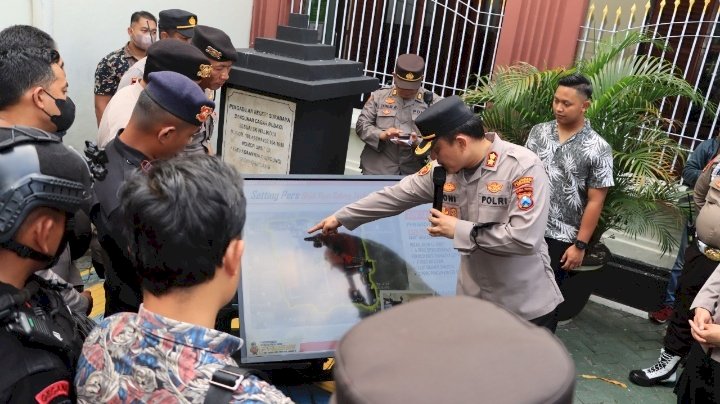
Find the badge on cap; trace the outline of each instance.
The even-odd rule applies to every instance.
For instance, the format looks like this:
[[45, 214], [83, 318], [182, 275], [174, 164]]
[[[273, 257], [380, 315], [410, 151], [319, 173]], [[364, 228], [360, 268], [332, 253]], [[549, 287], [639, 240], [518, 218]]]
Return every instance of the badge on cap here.
[[200, 122], [205, 122], [213, 113], [213, 109], [208, 106], [202, 106], [200, 110], [200, 113], [196, 115], [196, 119]]
[[501, 189], [502, 191], [503, 186], [501, 183], [497, 182], [491, 182], [486, 185], [489, 192], [494, 193], [498, 193]]
[[493, 151], [488, 154], [486, 164], [487, 167], [493, 167], [495, 166], [497, 161], [498, 155], [497, 153]]
[[412, 72], [408, 72], [407, 74], [406, 72], [405, 79], [408, 80], [414, 80], [415, 77], [413, 73]]
[[450, 182], [446, 182], [443, 187], [443, 191], [448, 193], [453, 192], [456, 190], [456, 186], [454, 183]]
[[420, 176], [423, 176], [429, 173], [431, 169], [432, 165], [432, 163], [429, 163], [427, 164], [419, 170], [417, 174]]
[[206, 54], [207, 53], [216, 59], [220, 59], [222, 57], [222, 53], [216, 49], [211, 46], [207, 46], [205, 50]]
[[190, 16], [188, 20], [188, 24], [192, 26], [195, 26], [197, 22], [194, 16]]
[[197, 76], [202, 78], [206, 78], [211, 76], [212, 69], [212, 65], [202, 64], [199, 67], [199, 71], [197, 72]]

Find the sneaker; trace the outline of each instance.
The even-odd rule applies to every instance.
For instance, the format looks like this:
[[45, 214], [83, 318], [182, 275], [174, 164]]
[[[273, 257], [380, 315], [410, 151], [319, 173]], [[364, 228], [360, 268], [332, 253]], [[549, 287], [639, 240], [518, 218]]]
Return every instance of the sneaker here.
[[659, 310], [648, 313], [648, 318], [652, 321], [659, 324], [663, 324], [667, 322], [673, 311], [672, 306], [664, 306]]
[[657, 362], [651, 367], [640, 370], [632, 370], [629, 375], [629, 379], [634, 383], [640, 386], [648, 387], [662, 383], [674, 383], [676, 380], [676, 372], [680, 363], [681, 357], [665, 352], [665, 348], [661, 349], [661, 354]]

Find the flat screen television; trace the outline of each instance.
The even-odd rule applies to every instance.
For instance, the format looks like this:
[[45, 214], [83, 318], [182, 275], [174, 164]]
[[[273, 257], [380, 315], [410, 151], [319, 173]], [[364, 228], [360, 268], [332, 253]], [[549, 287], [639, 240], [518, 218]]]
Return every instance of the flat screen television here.
[[247, 218], [244, 232], [245, 250], [242, 261], [242, 274], [238, 292], [240, 335], [245, 341], [240, 353], [241, 363], [261, 363], [315, 359], [331, 357], [340, 338], [357, 322], [373, 313], [426, 296], [455, 294], [459, 256], [448, 238], [431, 238], [427, 233], [430, 204], [422, 205], [395, 216], [368, 223], [351, 232], [342, 226], [336, 236], [308, 235], [307, 229], [345, 205], [361, 198], [372, 192], [397, 183], [401, 177], [373, 176], [258, 175], [245, 178], [245, 192], [247, 200]]

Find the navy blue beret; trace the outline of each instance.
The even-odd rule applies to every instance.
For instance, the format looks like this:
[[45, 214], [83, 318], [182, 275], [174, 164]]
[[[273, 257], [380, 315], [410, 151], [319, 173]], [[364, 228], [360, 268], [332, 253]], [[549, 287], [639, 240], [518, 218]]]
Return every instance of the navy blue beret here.
[[144, 90], [152, 100], [164, 109], [182, 120], [195, 125], [201, 125], [212, 113], [216, 103], [208, 99], [204, 92], [197, 84], [181, 74], [170, 71], [153, 72], [149, 76], [149, 81]]
[[198, 25], [196, 26], [194, 35], [191, 41], [192, 45], [204, 52], [209, 59], [217, 61], [230, 61], [235, 62], [238, 58], [236, 50], [230, 38], [226, 33], [219, 29], [207, 26]]

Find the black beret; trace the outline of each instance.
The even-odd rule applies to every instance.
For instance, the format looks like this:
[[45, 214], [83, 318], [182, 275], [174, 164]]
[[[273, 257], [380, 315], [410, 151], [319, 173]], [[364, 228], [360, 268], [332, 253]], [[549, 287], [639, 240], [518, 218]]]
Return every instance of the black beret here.
[[148, 48], [147, 53], [146, 67], [144, 73], [144, 80], [148, 81], [148, 74], [160, 71], [173, 71], [181, 74], [194, 81], [210, 76], [212, 68], [204, 53], [197, 48], [185, 42], [177, 40], [162, 40], [156, 42]]
[[194, 29], [197, 24], [197, 16], [194, 14], [184, 10], [178, 9], [169, 9], [160, 11], [159, 16], [158, 29], [162, 31], [169, 29], [177, 30], [179, 33], [188, 38], [192, 38], [194, 34]]
[[425, 152], [431, 147], [432, 139], [442, 137], [453, 132], [459, 127], [471, 120], [474, 116], [473, 112], [462, 100], [459, 96], [453, 96], [443, 99], [427, 108], [416, 118], [415, 123], [421, 134], [422, 143], [417, 146], [416, 153], [421, 154]]
[[180, 119], [194, 125], [201, 125], [212, 114], [216, 104], [208, 98], [198, 84], [178, 73], [170, 71], [163, 71], [150, 74], [148, 83], [143, 91], [145, 91], [151, 99], [164, 109]]
[[403, 54], [398, 57], [396, 61], [395, 72], [395, 85], [402, 89], [419, 89], [422, 84], [423, 76], [424, 76], [425, 64], [423, 58], [415, 54]]
[[221, 30], [211, 27], [198, 25], [195, 29], [195, 34], [192, 39], [192, 44], [199, 49], [204, 52], [206, 56], [212, 60], [219, 61], [230, 61], [235, 62], [237, 59], [237, 52], [228, 35]]
[[334, 377], [336, 390], [329, 402], [340, 404], [398, 403], [572, 403], [575, 383], [575, 366], [563, 344], [547, 330], [536, 326], [492, 303], [467, 296], [432, 297], [405, 303], [362, 320], [343, 336], [335, 351]]

